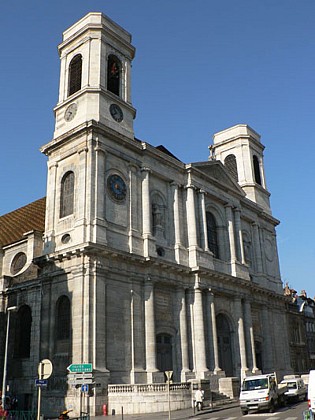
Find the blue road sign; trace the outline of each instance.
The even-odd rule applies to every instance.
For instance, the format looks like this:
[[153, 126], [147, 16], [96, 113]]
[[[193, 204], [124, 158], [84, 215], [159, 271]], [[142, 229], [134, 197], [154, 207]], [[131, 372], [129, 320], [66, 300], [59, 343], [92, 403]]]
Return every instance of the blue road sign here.
[[84, 392], [88, 392], [88, 384], [83, 384], [81, 387], [81, 391]]
[[46, 387], [48, 383], [48, 380], [44, 379], [36, 379], [35, 381], [35, 385], [38, 387]]

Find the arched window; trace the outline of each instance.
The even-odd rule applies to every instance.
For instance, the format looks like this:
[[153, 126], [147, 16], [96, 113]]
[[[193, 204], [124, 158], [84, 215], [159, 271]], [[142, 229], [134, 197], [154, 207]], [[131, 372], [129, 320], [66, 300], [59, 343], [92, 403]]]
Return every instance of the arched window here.
[[113, 55], [109, 55], [108, 59], [107, 76], [107, 89], [111, 92], [118, 96], [120, 96], [120, 90], [121, 68], [121, 63], [119, 59], [115, 56]]
[[70, 338], [71, 324], [70, 302], [68, 296], [61, 296], [58, 300], [56, 306], [56, 340], [67, 340]]
[[74, 57], [71, 61], [69, 67], [69, 88], [68, 92], [69, 96], [78, 91], [81, 89], [82, 67], [82, 56], [79, 54]]
[[238, 181], [238, 176], [237, 163], [235, 155], [231, 154], [227, 156], [224, 161], [224, 164], [233, 178], [237, 181]]
[[213, 254], [215, 258], [219, 258], [218, 236], [217, 231], [217, 226], [215, 218], [211, 212], [206, 212], [207, 231], [208, 241], [208, 247], [209, 249]]
[[28, 305], [21, 306], [16, 315], [15, 341], [14, 352], [14, 356], [20, 358], [30, 358], [31, 336], [31, 327], [32, 321], [31, 310]]
[[253, 157], [254, 174], [255, 178], [255, 182], [260, 185], [261, 185], [261, 182], [260, 167], [258, 158], [255, 154]]
[[60, 209], [60, 217], [64, 217], [69, 215], [73, 213], [74, 205], [74, 174], [72, 171], [68, 171], [63, 177], [61, 183]]

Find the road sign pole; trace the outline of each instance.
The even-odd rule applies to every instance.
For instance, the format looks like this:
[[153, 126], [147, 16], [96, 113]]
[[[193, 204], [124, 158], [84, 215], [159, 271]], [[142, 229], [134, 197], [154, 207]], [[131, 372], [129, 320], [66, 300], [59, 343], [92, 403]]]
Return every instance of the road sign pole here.
[[83, 394], [80, 389], [80, 416], [82, 419], [82, 396]]
[[[41, 401], [41, 386], [39, 386], [38, 389], [38, 398], [37, 415], [37, 420], [40, 420]], [[42, 379], [43, 375], [43, 364], [40, 362], [38, 369], [39, 377], [40, 381]]]

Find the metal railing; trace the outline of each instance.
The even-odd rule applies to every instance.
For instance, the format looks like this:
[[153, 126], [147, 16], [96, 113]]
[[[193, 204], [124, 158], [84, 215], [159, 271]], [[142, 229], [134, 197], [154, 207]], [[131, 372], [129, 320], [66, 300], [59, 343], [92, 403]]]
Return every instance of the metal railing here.
[[6, 418], [8, 420], [35, 420], [37, 417], [37, 413], [33, 411], [28, 411], [14, 410], [10, 410], [7, 415]]

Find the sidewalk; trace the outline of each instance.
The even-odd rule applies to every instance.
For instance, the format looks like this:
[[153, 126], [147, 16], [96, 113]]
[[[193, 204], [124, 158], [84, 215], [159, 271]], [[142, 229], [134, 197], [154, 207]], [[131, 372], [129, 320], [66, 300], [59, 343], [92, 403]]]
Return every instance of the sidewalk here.
[[[231, 408], [239, 406], [238, 401], [230, 401], [232, 402], [215, 405], [217, 406], [213, 408], [204, 408], [201, 412], [195, 411], [191, 408], [183, 410], [171, 411], [171, 420], [182, 420], [189, 419], [198, 418], [202, 419], [203, 415], [215, 412], [225, 410], [223, 409]], [[105, 420], [109, 417], [114, 420], [141, 420], [145, 419], [150, 420], [169, 420], [169, 412], [158, 412], [160, 413], [142, 414], [125, 414], [117, 413], [113, 416], [91, 416], [91, 420]]]

